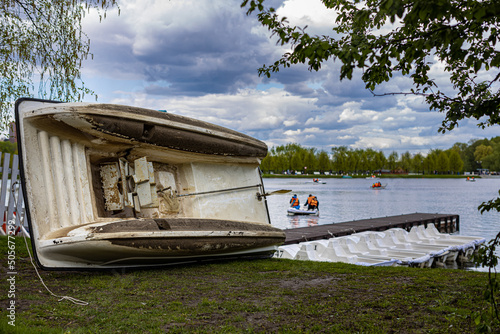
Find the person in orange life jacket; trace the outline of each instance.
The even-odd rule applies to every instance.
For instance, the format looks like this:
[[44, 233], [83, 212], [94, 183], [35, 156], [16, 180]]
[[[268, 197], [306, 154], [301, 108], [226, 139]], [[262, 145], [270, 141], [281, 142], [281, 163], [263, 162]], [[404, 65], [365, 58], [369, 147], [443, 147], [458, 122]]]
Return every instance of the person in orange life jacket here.
[[314, 197], [312, 194], [309, 194], [309, 196], [306, 201], [306, 205], [308, 206], [308, 209], [311, 201]]
[[299, 199], [298, 199], [296, 194], [294, 194], [291, 199], [290, 202], [291, 207], [292, 207], [296, 209], [300, 209], [300, 204]]
[[314, 196], [311, 200], [308, 207], [308, 210], [314, 210], [319, 208], [319, 201], [318, 201], [316, 196]]

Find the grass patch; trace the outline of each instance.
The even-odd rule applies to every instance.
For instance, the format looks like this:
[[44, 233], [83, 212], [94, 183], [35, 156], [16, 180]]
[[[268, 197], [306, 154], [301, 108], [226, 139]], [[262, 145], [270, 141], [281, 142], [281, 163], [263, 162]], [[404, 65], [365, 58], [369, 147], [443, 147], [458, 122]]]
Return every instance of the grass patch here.
[[[6, 279], [1, 280], [3, 285], [0, 332], [59, 333], [238, 333], [267, 333], [271, 332], [290, 333], [328, 332], [337, 333], [462, 333], [475, 331], [472, 314], [486, 307], [482, 296], [487, 280], [487, 273], [445, 269], [423, 269], [396, 267], [364, 267], [338, 263], [326, 263], [272, 259], [248, 261], [232, 261], [178, 266], [161, 269], [63, 272], [41, 271], [41, 275], [49, 288], [57, 295], [67, 295], [89, 302], [87, 306], [76, 305], [51, 296], [41, 284], [29, 260], [23, 238], [16, 238], [16, 328], [7, 325], [8, 286]], [[4, 278], [7, 271], [7, 238], [0, 237], [1, 267]]]

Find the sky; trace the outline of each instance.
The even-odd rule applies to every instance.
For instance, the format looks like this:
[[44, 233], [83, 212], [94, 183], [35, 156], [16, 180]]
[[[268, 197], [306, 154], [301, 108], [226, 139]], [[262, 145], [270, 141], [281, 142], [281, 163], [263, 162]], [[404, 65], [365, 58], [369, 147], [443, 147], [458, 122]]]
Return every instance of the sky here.
[[[83, 27], [90, 40], [93, 57], [83, 63], [82, 78], [86, 86], [95, 91], [99, 102], [122, 104], [160, 110], [217, 124], [247, 134], [265, 142], [270, 147], [294, 143], [330, 152], [332, 147], [345, 146], [352, 149], [368, 149], [381, 150], [387, 155], [394, 151], [426, 154], [430, 149], [449, 149], [455, 142], [467, 143], [472, 139], [490, 138], [500, 135], [499, 126], [479, 129], [473, 119], [459, 122], [459, 127], [445, 134], [437, 133], [445, 114], [430, 111], [421, 97], [399, 95], [395, 96], [375, 97], [366, 89], [357, 71], [352, 80], [339, 80], [339, 63], [332, 60], [324, 63], [320, 72], [311, 72], [303, 65], [284, 69], [270, 78], [259, 77], [257, 68], [274, 63], [290, 46], [279, 46], [268, 30], [260, 25], [255, 16], [247, 16], [244, 9], [240, 8], [241, 0], [119, 0], [120, 14], [114, 9], [107, 12], [105, 19], [100, 22], [95, 12], [85, 16]], [[320, 0], [270, 0], [265, 3], [275, 8], [293, 24], [307, 27], [308, 33], [315, 35], [330, 34], [337, 13], [324, 7]], [[410, 83], [407, 78], [395, 75], [392, 80], [377, 89], [378, 93], [409, 91]], [[431, 72], [443, 90], [451, 89], [442, 65], [437, 62], [432, 65]]]

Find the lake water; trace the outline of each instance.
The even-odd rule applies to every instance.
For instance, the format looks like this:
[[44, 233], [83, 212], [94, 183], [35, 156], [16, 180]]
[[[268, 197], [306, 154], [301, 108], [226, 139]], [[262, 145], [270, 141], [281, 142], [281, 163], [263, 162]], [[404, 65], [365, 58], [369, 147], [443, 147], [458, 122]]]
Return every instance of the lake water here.
[[[500, 213], [491, 211], [480, 214], [477, 208], [483, 202], [488, 201], [499, 196], [500, 178], [488, 178], [478, 179], [474, 182], [468, 182], [464, 179], [431, 179], [421, 178], [417, 179], [385, 178], [378, 180], [383, 184], [388, 184], [385, 189], [371, 189], [372, 180], [355, 178], [349, 179], [326, 178], [321, 180], [327, 184], [315, 184], [309, 179], [287, 178], [266, 178], [263, 182], [267, 193], [281, 189], [291, 189], [291, 193], [268, 196], [267, 199], [272, 225], [282, 229], [307, 226], [317, 224], [329, 224], [364, 219], [406, 214], [418, 212], [423, 213], [456, 214], [460, 215], [460, 235], [483, 237], [489, 240], [493, 239], [500, 230]], [[310, 194], [316, 195], [320, 203], [320, 217], [294, 216], [287, 216], [286, 211], [289, 206], [289, 200], [293, 194], [297, 194], [302, 205]]]

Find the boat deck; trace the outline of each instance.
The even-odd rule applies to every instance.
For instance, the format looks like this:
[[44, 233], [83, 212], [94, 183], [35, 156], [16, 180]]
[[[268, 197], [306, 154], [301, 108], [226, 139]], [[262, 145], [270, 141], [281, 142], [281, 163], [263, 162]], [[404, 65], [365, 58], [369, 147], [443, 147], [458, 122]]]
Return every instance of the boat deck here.
[[328, 224], [288, 229], [285, 230], [286, 236], [285, 244], [294, 244], [306, 241], [316, 240], [348, 235], [355, 233], [367, 231], [383, 231], [392, 228], [402, 228], [408, 231], [414, 226], [423, 225], [427, 227], [428, 224], [434, 224], [437, 229], [442, 233], [451, 233], [459, 231], [459, 215], [451, 214], [414, 213], [408, 214], [358, 220], [340, 223]]

